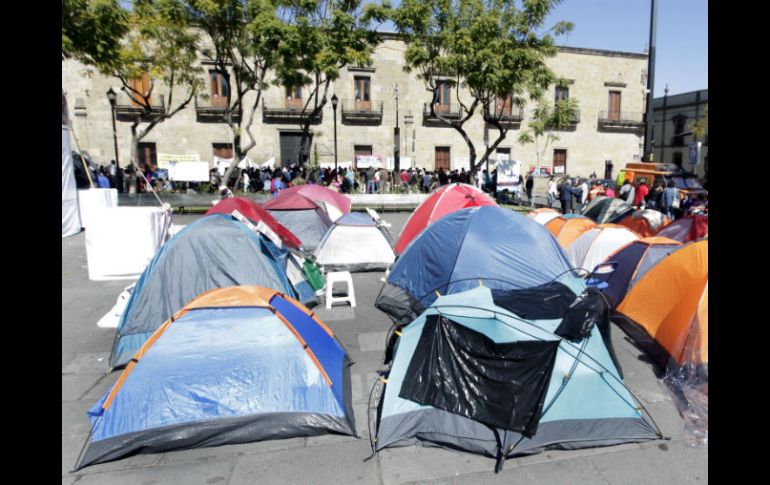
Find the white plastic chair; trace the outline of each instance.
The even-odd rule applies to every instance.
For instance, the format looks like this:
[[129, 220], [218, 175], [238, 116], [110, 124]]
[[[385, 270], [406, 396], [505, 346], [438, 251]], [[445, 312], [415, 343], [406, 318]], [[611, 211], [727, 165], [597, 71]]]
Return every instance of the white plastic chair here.
[[[353, 283], [351, 273], [347, 271], [340, 272], [330, 272], [326, 274], [326, 293], [325, 297], [326, 303], [326, 309], [331, 309], [333, 304], [339, 302], [347, 302], [351, 304], [351, 307], [356, 308], [356, 303]], [[333, 295], [333, 286], [335, 282], [344, 282], [347, 286], [347, 296], [335, 297]]]

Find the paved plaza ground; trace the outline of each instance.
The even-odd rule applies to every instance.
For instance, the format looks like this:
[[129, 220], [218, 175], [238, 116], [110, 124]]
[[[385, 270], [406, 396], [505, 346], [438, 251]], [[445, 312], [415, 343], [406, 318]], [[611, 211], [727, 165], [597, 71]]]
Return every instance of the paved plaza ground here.
[[[62, 485], [116, 484], [155, 485], [175, 483], [231, 485], [250, 484], [289, 484], [361, 483], [370, 484], [421, 483], [478, 484], [483, 483], [600, 484], [629, 484], [708, 483], [708, 449], [690, 447], [684, 438], [683, 422], [669, 394], [657, 378], [655, 365], [615, 326], [611, 334], [627, 385], [641, 399], [665, 435], [672, 439], [576, 451], [548, 451], [540, 454], [506, 460], [502, 473], [494, 475], [494, 459], [463, 452], [418, 446], [386, 449], [369, 461], [363, 461], [371, 454], [367, 418], [369, 393], [381, 363], [390, 319], [373, 306], [385, 273], [377, 272], [353, 274], [358, 307], [314, 308], [315, 313], [331, 327], [355, 361], [351, 373], [356, 426], [361, 438], [331, 435], [139, 455], [70, 473], [91, 428], [85, 412], [116, 382], [120, 372], [105, 373], [115, 330], [98, 328], [95, 323], [114, 303], [127, 281], [94, 282], [88, 279], [84, 232], [62, 240]], [[383, 219], [392, 223], [391, 234], [397, 236], [410, 213], [383, 213]], [[174, 216], [174, 224], [187, 224], [201, 216]]]

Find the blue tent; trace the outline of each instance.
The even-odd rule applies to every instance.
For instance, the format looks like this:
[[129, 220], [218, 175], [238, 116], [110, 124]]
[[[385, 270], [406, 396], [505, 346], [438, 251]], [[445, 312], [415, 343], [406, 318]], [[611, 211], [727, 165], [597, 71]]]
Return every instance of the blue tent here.
[[258, 286], [239, 286], [213, 290], [200, 295], [166, 321], [140, 349], [111, 390], [88, 411], [93, 430], [75, 468], [113, 460], [136, 453], [146, 453], [329, 433], [355, 435], [349, 369], [352, 362], [329, 328], [300, 303], [279, 292]]
[[581, 284], [562, 248], [546, 228], [533, 220], [510, 210], [494, 206], [482, 206], [459, 210], [440, 219], [422, 231], [409, 245], [393, 266], [375, 305], [400, 324], [407, 324], [435, 300], [438, 294], [458, 293], [480, 285], [500, 289], [518, 289], [534, 287], [553, 281], [558, 281], [575, 290]]
[[193, 298], [206, 290], [234, 285], [255, 284], [281, 291], [293, 297], [299, 296], [286, 275], [287, 250], [277, 248], [268, 238], [251, 232], [246, 226], [229, 215], [215, 214], [200, 219], [190, 224], [177, 234], [160, 249], [144, 271], [137, 283], [119, 323], [109, 366], [114, 369], [125, 365], [144, 342], [161, 324]]
[[[637, 410], [638, 403], [624, 384], [596, 325], [571, 339], [559, 337], [568, 318], [525, 319], [495, 304], [492, 290], [480, 288], [440, 297], [420, 316], [402, 330], [382, 398], [376, 444], [377, 449], [415, 444], [438, 445], [496, 457], [500, 466], [506, 457], [540, 452], [549, 449], [573, 449], [652, 440], [660, 437], [658, 428]], [[575, 321], [579, 327], [585, 323], [581, 313]], [[581, 307], [579, 300], [570, 309]]]

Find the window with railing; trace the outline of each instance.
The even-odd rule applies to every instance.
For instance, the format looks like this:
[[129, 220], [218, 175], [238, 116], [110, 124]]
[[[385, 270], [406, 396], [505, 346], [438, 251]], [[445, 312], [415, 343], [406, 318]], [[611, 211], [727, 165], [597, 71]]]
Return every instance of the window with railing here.
[[210, 70], [209, 73], [210, 86], [211, 106], [218, 108], [226, 108], [229, 103], [229, 85], [226, 77], [222, 72], [215, 70]]
[[679, 114], [673, 118], [674, 126], [674, 136], [672, 139], [672, 146], [684, 146], [684, 136], [681, 134], [684, 133], [687, 119], [687, 117], [683, 115]]
[[555, 89], [555, 102], [566, 100], [569, 98], [569, 88], [567, 87], [561, 86], [557, 86]]
[[442, 113], [449, 113], [451, 109], [451, 92], [449, 82], [441, 80], [437, 82], [433, 100], [435, 112]]
[[296, 109], [300, 110], [304, 107], [302, 99], [302, 91], [300, 86], [294, 86], [290, 87], [286, 87], [285, 107], [291, 109]]
[[612, 121], [619, 121], [621, 118], [621, 91], [610, 91], [609, 96], [608, 119]]
[[370, 83], [370, 77], [362, 77], [356, 76], [354, 79], [354, 111], [371, 111]]
[[[132, 106], [137, 107], [148, 107], [152, 106], [151, 97], [148, 97], [151, 90], [151, 82], [147, 73], [144, 73], [140, 76], [129, 81], [130, 88], [128, 91]], [[145, 104], [145, 96], [147, 98]]]

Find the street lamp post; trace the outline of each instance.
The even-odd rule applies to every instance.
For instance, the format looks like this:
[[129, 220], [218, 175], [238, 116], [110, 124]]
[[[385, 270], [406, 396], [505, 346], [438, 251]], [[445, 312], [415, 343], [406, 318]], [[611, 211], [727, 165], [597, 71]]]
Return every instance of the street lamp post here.
[[338, 100], [336, 93], [331, 96], [331, 101], [334, 114], [334, 146], [335, 168], [335, 177], [337, 174], [337, 129], [336, 116], [336, 112]]
[[397, 174], [400, 172], [400, 135], [398, 101], [399, 103], [399, 90], [397, 84], [395, 84], [394, 89], [396, 105], [396, 126], [394, 132], [394, 173]]
[[654, 121], [653, 105], [656, 47], [657, 4], [655, 0], [651, 0], [651, 8], [650, 31], [648, 59], [647, 94], [645, 120], [645, 131], [644, 162], [651, 162], [654, 157], [653, 155], [652, 136]]
[[117, 95], [111, 86], [106, 94], [111, 107], [111, 113], [113, 129], [113, 135], [115, 156], [116, 170], [115, 181], [119, 192], [122, 192], [122, 174], [120, 169], [118, 151], [117, 133], [116, 128], [115, 108]]

